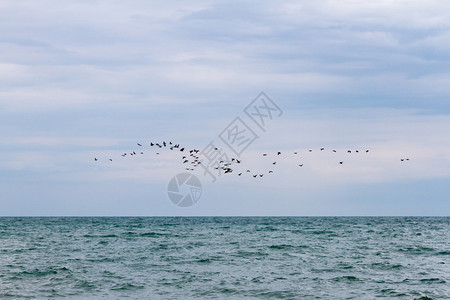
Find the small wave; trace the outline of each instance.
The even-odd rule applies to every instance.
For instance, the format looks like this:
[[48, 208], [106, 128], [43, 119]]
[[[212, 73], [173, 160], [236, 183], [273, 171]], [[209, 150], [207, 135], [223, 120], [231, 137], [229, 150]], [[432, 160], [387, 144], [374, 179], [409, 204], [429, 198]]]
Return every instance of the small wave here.
[[360, 281], [360, 279], [354, 276], [348, 275], [344, 276], [342, 276], [333, 278], [332, 280], [338, 282], [353, 282]]
[[111, 290], [120, 291], [126, 291], [130, 290], [143, 289], [144, 287], [143, 285], [139, 285], [130, 283], [123, 283], [121, 284], [117, 284], [112, 287], [111, 286]]
[[421, 279], [420, 282], [429, 283], [446, 283], [446, 281], [439, 278], [427, 278], [425, 279]]

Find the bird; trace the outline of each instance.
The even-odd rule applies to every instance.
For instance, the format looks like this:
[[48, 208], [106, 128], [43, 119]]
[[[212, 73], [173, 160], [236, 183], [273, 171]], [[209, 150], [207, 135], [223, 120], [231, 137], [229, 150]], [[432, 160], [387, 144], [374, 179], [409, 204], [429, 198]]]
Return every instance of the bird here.
[[272, 169], [271, 171], [270, 169], [269, 173], [273, 173]]
[[243, 173], [238, 173], [238, 176], [241, 176], [242, 174]]
[[258, 177], [256, 176], [258, 175], [253, 175], [254, 178]]
[[321, 152], [322, 151], [326, 150], [324, 148], [320, 148]]
[[98, 161], [98, 159], [96, 158], [94, 158], [94, 161]]
[[180, 151], [181, 152], [183, 152], [185, 148], [181, 148]]
[[338, 163], [342, 165], [343, 163], [343, 161], [341, 161]]
[[277, 164], [275, 163], [277, 162], [273, 162], [273, 165]]
[[154, 142], [153, 144], [151, 141], [150, 146], [154, 146]]
[[303, 167], [303, 164], [299, 164], [300, 167]]
[[402, 161], [404, 161], [403, 157], [401, 160]]
[[137, 143], [137, 145], [142, 147], [143, 146], [139, 143]]
[[112, 161], [112, 159], [108, 159], [111, 161]]
[[245, 171], [248, 172], [250, 172], [250, 170]]
[[338, 151], [335, 150], [331, 150], [335, 153]]
[[261, 177], [263, 177], [263, 174], [258, 175]]
[[282, 153], [278, 151], [278, 154], [276, 155], [280, 155]]
[[312, 152], [312, 149], [309, 149], [309, 152]]
[[299, 154], [296, 152], [294, 152], [294, 154]]
[[355, 150], [356, 153], [359, 153], [359, 150]]
[[370, 151], [368, 150], [364, 151], [367, 153]]
[[351, 150], [348, 150], [347, 153], [351, 153]]
[[263, 153], [263, 156], [267, 156], [267, 154], [265, 153]]

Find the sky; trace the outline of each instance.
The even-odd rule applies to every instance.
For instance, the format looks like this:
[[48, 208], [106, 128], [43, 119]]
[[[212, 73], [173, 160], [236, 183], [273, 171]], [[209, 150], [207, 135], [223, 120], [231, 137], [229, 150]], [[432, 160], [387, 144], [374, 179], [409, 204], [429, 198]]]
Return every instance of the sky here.
[[[450, 215], [450, 2], [434, 0], [213, 1], [22, 1], [4, 0], [0, 5], [0, 216], [137, 216], [260, 215], [339, 216]], [[237, 116], [258, 136], [239, 156], [243, 167], [259, 173], [274, 169], [274, 173], [260, 178], [230, 174], [218, 176], [214, 182], [198, 168], [192, 172], [202, 183], [201, 197], [195, 205], [183, 208], [173, 204], [168, 197], [168, 182], [185, 169], [176, 153], [167, 149], [158, 155], [149, 142], [173, 141], [191, 149], [205, 149], [211, 141], [225, 152], [235, 155], [219, 136]], [[264, 131], [245, 113], [245, 109], [261, 92], [265, 93], [283, 112], [268, 119]], [[121, 157], [122, 152], [143, 151], [143, 155]], [[271, 165], [272, 159], [278, 161], [277, 167]]]

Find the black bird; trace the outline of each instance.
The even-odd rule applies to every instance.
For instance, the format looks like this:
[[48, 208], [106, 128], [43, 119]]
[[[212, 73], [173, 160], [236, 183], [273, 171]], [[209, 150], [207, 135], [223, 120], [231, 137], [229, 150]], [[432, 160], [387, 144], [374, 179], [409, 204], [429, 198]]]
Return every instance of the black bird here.
[[280, 152], [279, 151], [277, 155], [280, 155], [282, 153]]
[[364, 151], [367, 153], [370, 151], [368, 150]]
[[153, 144], [151, 141], [150, 146], [154, 146], [154, 142]]
[[258, 175], [261, 177], [263, 177], [263, 174]]
[[258, 177], [256, 176], [258, 175], [253, 175], [254, 178]]
[[274, 172], [270, 170], [269, 173], [273, 173]]
[[155, 153], [158, 155], [159, 155], [159, 152]]
[[303, 164], [299, 164], [300, 167], [303, 167]]
[[184, 160], [183, 163], [187, 163], [188, 161], [189, 160]]
[[359, 153], [359, 150], [354, 151], [357, 153]]
[[181, 148], [180, 151], [183, 152], [184, 150], [184, 148]]
[[273, 165], [277, 164], [275, 163], [277, 162], [273, 162]]
[[98, 161], [98, 159], [96, 158], [94, 158], [94, 161]]
[[137, 143], [138, 146], [143, 146], [139, 143]]
[[266, 152], [265, 154], [264, 152], [263, 156], [267, 156]]
[[324, 148], [319, 149], [322, 151], [324, 151]]
[[338, 163], [342, 165], [343, 163], [343, 161], [341, 161]]
[[143, 154], [145, 153], [141, 152], [139, 153]]
[[331, 150], [335, 153], [336, 153], [336, 150]]
[[166, 147], [166, 142], [163, 141], [163, 146]]
[[312, 149], [310, 149], [309, 152], [312, 152]]
[[297, 154], [297, 152], [294, 152], [294, 154]]
[[402, 161], [404, 161], [403, 157], [401, 160]]
[[241, 176], [242, 174], [243, 173], [239, 173], [238, 176]]
[[112, 161], [112, 159], [108, 159], [111, 161]]
[[248, 172], [250, 172], [250, 170], [245, 171]]
[[347, 153], [351, 153], [351, 150], [348, 150]]

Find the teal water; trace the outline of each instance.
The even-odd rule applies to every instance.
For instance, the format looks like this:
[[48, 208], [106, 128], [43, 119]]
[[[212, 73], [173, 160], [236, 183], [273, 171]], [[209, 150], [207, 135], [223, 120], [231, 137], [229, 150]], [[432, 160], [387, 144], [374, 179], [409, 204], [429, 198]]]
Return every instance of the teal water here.
[[450, 299], [450, 217], [209, 217], [109, 217], [14, 218], [4, 217], [0, 219], [0, 299], [7, 299], [118, 299], [122, 298], [137, 299], [379, 299]]

